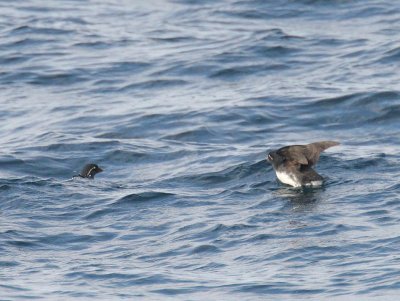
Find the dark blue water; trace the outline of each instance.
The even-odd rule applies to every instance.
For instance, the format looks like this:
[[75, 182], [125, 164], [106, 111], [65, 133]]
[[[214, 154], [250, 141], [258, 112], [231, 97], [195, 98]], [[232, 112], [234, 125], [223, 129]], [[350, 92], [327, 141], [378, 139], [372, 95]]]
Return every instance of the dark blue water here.
[[[400, 72], [400, 4], [389, 0], [351, 1], [284, 0], [274, 1], [198, 1], [194, 0], [160, 1], [72, 0], [46, 1], [0, 1], [0, 300], [42, 299], [49, 300], [341, 300], [391, 300], [400, 293]], [[307, 143], [320, 140], [338, 140], [341, 146], [330, 149], [322, 155], [316, 170], [328, 179], [322, 188], [302, 191], [279, 184], [271, 167], [265, 160], [267, 151], [286, 145]], [[105, 170], [92, 181], [71, 178], [87, 162], [96, 162]]]

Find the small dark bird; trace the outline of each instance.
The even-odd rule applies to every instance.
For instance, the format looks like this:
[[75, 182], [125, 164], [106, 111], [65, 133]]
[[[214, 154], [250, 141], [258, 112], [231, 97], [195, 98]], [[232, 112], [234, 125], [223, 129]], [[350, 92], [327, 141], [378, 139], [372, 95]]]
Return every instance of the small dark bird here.
[[322, 185], [323, 179], [312, 167], [319, 161], [320, 153], [330, 147], [341, 144], [334, 141], [322, 141], [304, 145], [297, 145], [287, 146], [274, 151], [270, 152], [267, 159], [273, 166], [277, 177], [281, 182], [295, 187], [308, 186], [318, 186]]
[[75, 177], [88, 178], [93, 179], [96, 174], [102, 172], [103, 170], [97, 164], [89, 163], [91, 164], [86, 164], [78, 175], [74, 176]]

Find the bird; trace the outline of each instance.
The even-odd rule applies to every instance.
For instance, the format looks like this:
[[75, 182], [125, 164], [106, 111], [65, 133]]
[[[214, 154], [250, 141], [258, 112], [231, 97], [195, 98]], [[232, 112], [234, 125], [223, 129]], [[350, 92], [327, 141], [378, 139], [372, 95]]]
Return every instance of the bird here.
[[72, 176], [75, 177], [86, 178], [93, 179], [96, 174], [101, 172], [104, 170], [97, 165], [98, 164], [91, 163], [90, 164], [86, 164], [78, 175]]
[[329, 148], [340, 144], [339, 142], [331, 141], [321, 141], [303, 145], [292, 145], [283, 147], [275, 151], [269, 152], [267, 159], [272, 165], [275, 171], [277, 178], [283, 183], [295, 187], [309, 186], [313, 187], [322, 185], [323, 181], [323, 177], [316, 172], [312, 167], [318, 162], [321, 152]]

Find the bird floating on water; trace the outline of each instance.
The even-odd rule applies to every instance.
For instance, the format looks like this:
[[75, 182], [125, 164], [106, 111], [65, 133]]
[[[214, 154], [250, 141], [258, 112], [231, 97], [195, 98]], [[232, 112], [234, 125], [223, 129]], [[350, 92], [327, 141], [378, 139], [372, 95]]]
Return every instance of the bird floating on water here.
[[94, 179], [94, 176], [98, 173], [102, 172], [104, 170], [97, 165], [98, 164], [91, 163], [90, 164], [86, 164], [78, 175], [73, 176], [75, 177], [79, 177], [84, 178]]
[[334, 141], [319, 141], [321, 142], [316, 142], [305, 145], [294, 145], [283, 147], [275, 151], [271, 151], [268, 155], [267, 159], [272, 165], [275, 171], [277, 177], [282, 183], [290, 185], [294, 187], [309, 186], [313, 187], [322, 185], [323, 181], [323, 177], [316, 172], [312, 167], [319, 161], [320, 153], [330, 147], [341, 144]]

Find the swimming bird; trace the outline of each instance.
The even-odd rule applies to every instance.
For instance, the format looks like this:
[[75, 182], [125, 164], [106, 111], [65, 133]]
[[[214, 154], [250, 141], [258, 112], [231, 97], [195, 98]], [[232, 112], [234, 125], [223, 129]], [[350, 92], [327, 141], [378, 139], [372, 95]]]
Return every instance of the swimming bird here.
[[341, 144], [334, 141], [321, 141], [305, 145], [295, 145], [283, 147], [275, 151], [269, 152], [267, 159], [273, 166], [277, 177], [281, 182], [295, 187], [308, 186], [318, 186], [322, 185], [323, 179], [312, 167], [319, 161], [320, 153], [330, 147]]
[[96, 174], [102, 172], [103, 170], [97, 164], [91, 163], [90, 164], [86, 164], [78, 175], [74, 176], [75, 177], [88, 178], [93, 179]]

